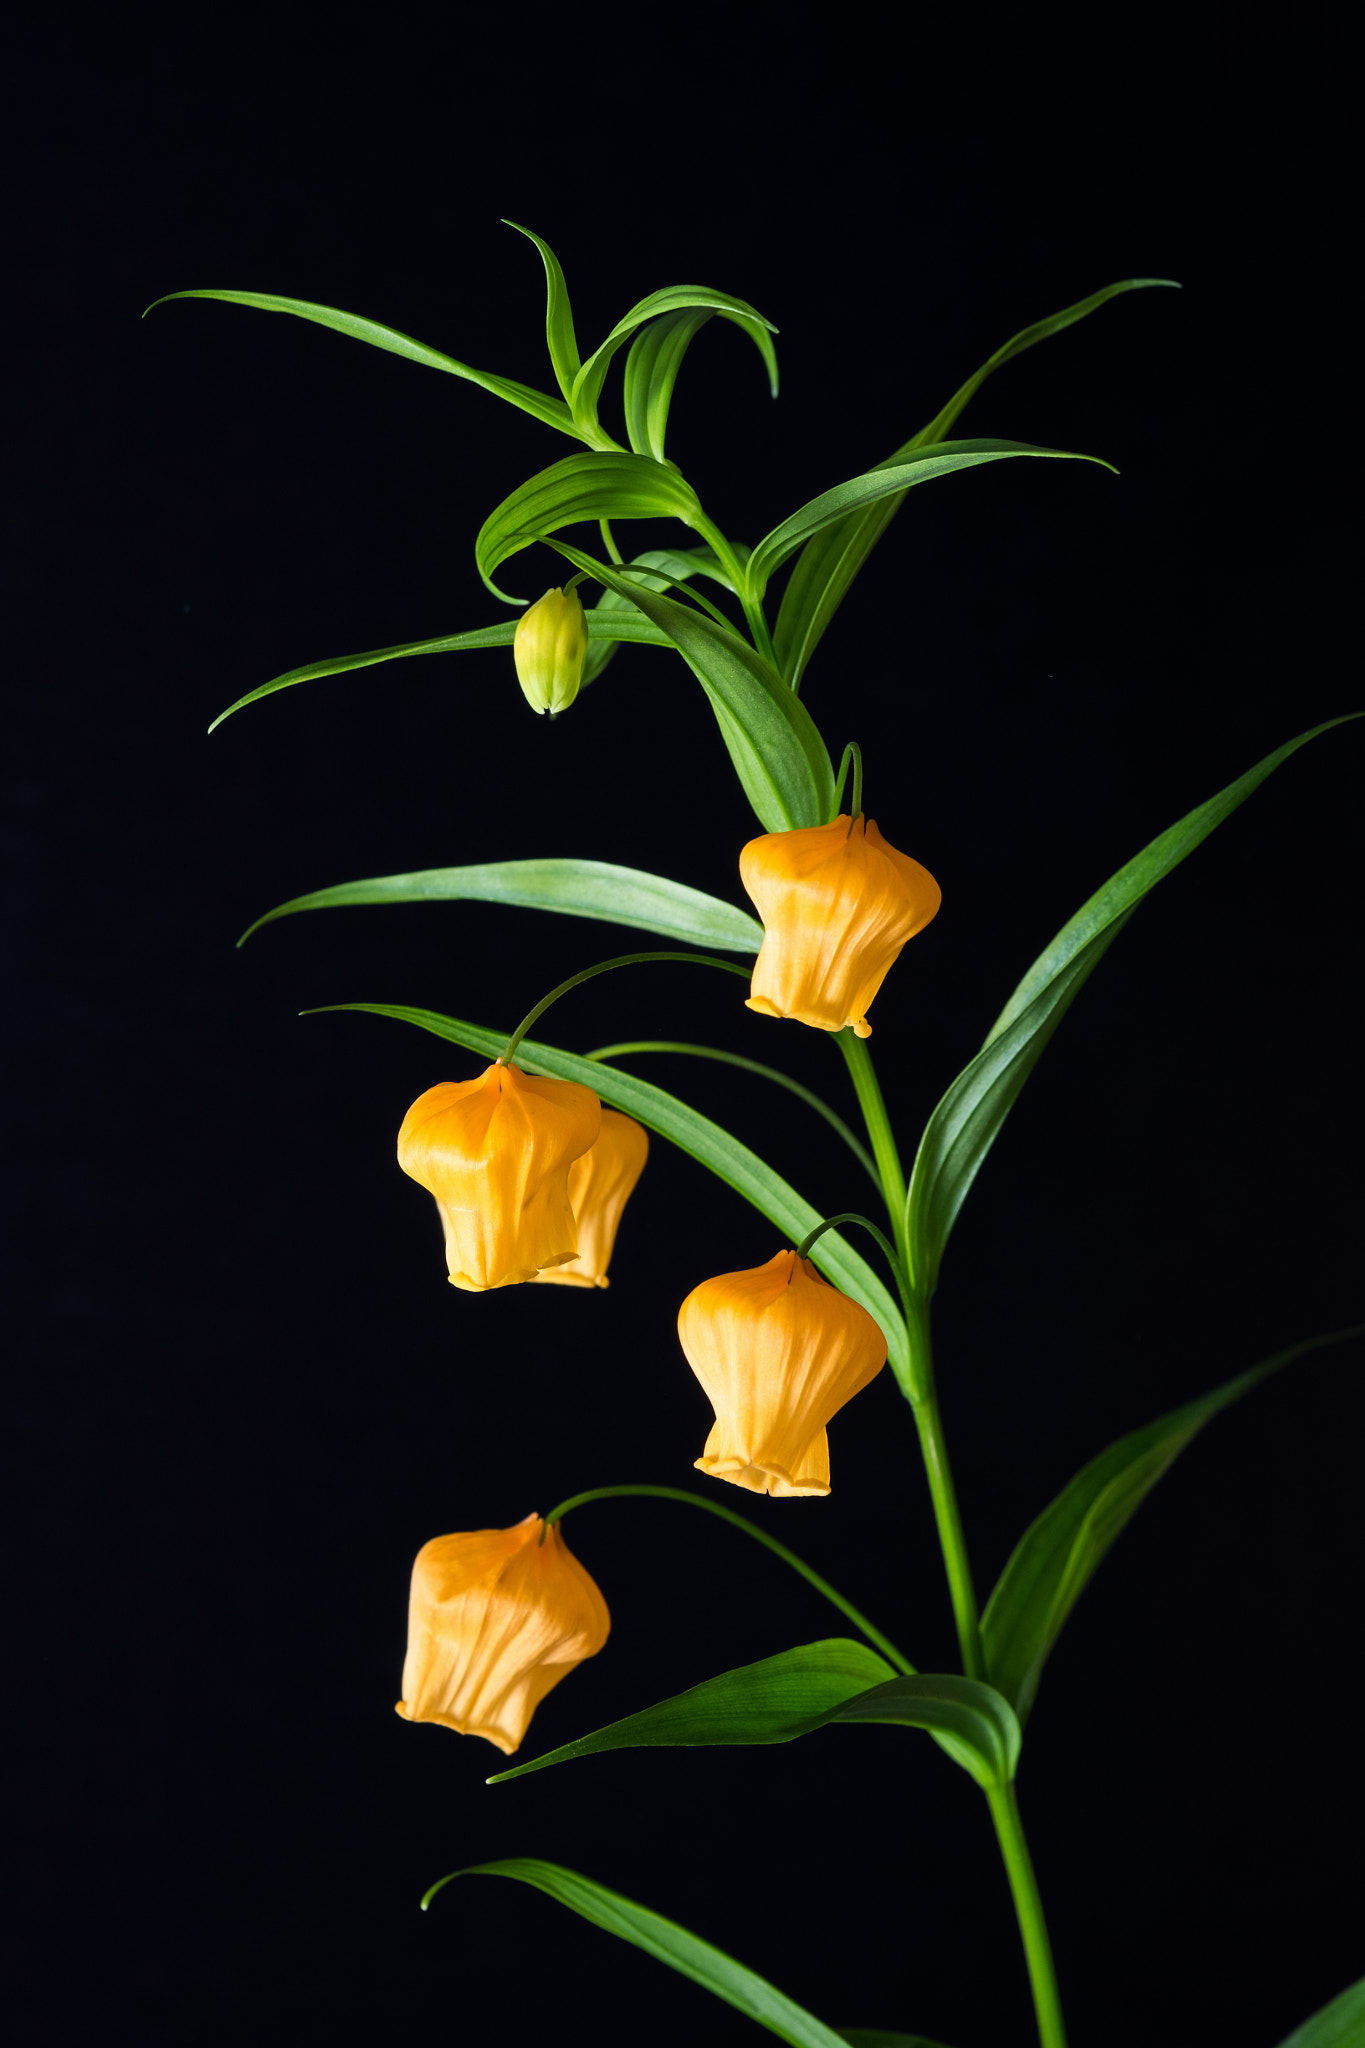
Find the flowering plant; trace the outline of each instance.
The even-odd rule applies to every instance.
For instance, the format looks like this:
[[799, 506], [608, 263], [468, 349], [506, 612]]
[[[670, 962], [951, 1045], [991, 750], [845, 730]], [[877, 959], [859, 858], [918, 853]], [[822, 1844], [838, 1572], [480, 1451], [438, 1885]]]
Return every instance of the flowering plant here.
[[[563, 1535], [565, 1518], [590, 1503], [631, 1494], [699, 1507], [767, 1546], [837, 1610], [851, 1629], [697, 1681], [690, 1689], [498, 1773], [492, 1783], [622, 1747], [791, 1743], [832, 1724], [888, 1724], [925, 1733], [984, 1793], [1013, 1897], [1042, 2048], [1063, 2048], [1062, 1996], [1015, 1790], [1022, 1745], [1046, 1661], [1079, 1596], [1137, 1507], [1203, 1425], [1296, 1357], [1360, 1331], [1311, 1335], [1108, 1446], [1025, 1529], [984, 1606], [978, 1600], [938, 1402], [930, 1308], [953, 1224], [1011, 1109], [1071, 1003], [1141, 901], [1328, 721], [1290, 739], [1143, 847], [1082, 904], [1018, 981], [976, 1056], [945, 1088], [912, 1153], [892, 1129], [867, 1043], [876, 996], [902, 951], [940, 911], [940, 884], [881, 764], [866, 764], [885, 834], [864, 809], [864, 760], [845, 733], [838, 762], [800, 696], [806, 668], [853, 582], [912, 487], [1006, 458], [1097, 460], [1008, 440], [953, 438], [958, 417], [994, 370], [1126, 292], [1170, 281], [1125, 279], [1016, 334], [884, 461], [811, 498], [751, 547], [723, 531], [665, 449], [671, 400], [688, 346], [712, 317], [732, 322], [755, 344], [776, 391], [775, 329], [751, 304], [709, 287], [668, 287], [635, 305], [586, 359], [580, 354], [563, 269], [535, 234], [547, 281], [546, 339], [559, 396], [477, 370], [384, 325], [303, 301], [245, 292], [186, 292], [294, 315], [474, 383], [581, 446], [513, 489], [482, 523], [474, 550], [484, 585], [521, 617], [449, 636], [313, 663], [259, 686], [221, 716], [295, 684], [419, 654], [508, 648], [531, 710], [567, 716], [624, 644], [676, 652], [702, 687], [761, 833], [734, 854], [754, 915], [680, 880], [586, 858], [512, 860], [343, 883], [281, 904], [258, 923], [311, 909], [442, 897], [536, 907], [647, 930], [671, 945], [597, 961], [550, 991], [512, 1032], [422, 1009], [375, 1003], [338, 1005], [411, 1023], [484, 1064], [428, 1088], [409, 1109], [398, 1138], [399, 1165], [437, 1201], [452, 1286], [471, 1293], [536, 1282], [603, 1290], [627, 1202], [647, 1210], [648, 1133], [681, 1147], [758, 1210], [772, 1229], [736, 1236], [736, 1265], [659, 1308], [714, 1408], [714, 1427], [692, 1454], [707, 1489], [608, 1484], [532, 1512], [509, 1494], [506, 1527], [434, 1535], [415, 1561], [400, 1713], [518, 1752], [541, 1700], [609, 1637], [608, 1601]], [[662, 1047], [637, 1039], [579, 1054], [533, 1034], [543, 1013], [589, 977], [649, 961], [721, 969], [747, 982], [748, 1045], [798, 1026], [828, 1034], [844, 1060], [864, 1134], [766, 1060], [670, 1041], [667, 1050], [730, 1059], [802, 1095], [842, 1136], [873, 1182], [875, 1214], [826, 1213], [729, 1132], [622, 1063]], [[830, 1424], [888, 1364], [914, 1418], [956, 1627], [961, 1670], [921, 1674], [881, 1627], [774, 1535], [772, 1500], [831, 1493]], [[473, 1867], [527, 1883], [698, 1983], [797, 2048], [913, 2044], [920, 2035], [826, 2025], [733, 1955], [573, 1869], [518, 1857]], [[493, 580], [537, 542], [562, 557], [564, 580], [530, 606]], [[1365, 2022], [1365, 1981], [1295, 2032], [1294, 2048], [1325, 2048]], [[677, 544], [624, 552], [617, 528], [664, 518], [687, 529]], [[599, 418], [613, 358], [624, 349], [624, 445]], [[725, 1483], [766, 1498], [741, 1515], [716, 1493]], [[586, 524], [600, 533], [600, 553], [561, 536]]]

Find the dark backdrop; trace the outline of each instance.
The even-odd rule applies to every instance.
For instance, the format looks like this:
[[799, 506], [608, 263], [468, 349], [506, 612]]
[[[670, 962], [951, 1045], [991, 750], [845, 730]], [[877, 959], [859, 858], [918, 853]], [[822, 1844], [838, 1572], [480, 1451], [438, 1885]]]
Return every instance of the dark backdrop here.
[[[707, 27], [342, 9], [17, 36], [17, 315], [11, 934], [25, 940], [9, 1091], [17, 1144], [14, 1485], [17, 2040], [194, 2040], [756, 2040], [749, 2023], [528, 1891], [468, 1881], [419, 1914], [423, 1886], [456, 1865], [521, 1852], [575, 1864], [727, 1946], [834, 2023], [917, 2027], [966, 2048], [1030, 2039], [1026, 1986], [982, 1801], [929, 1743], [898, 1730], [834, 1731], [778, 1750], [624, 1754], [488, 1792], [493, 1749], [396, 1718], [410, 1557], [435, 1532], [511, 1522], [577, 1488], [631, 1478], [687, 1485], [710, 1418], [673, 1335], [674, 1306], [701, 1276], [772, 1255], [772, 1228], [661, 1141], [626, 1218], [606, 1295], [525, 1288], [472, 1299], [446, 1287], [433, 1208], [393, 1163], [394, 1132], [412, 1097], [473, 1063], [405, 1026], [300, 1009], [357, 998], [425, 1004], [507, 1027], [556, 979], [631, 942], [616, 929], [469, 904], [311, 915], [232, 942], [271, 903], [335, 880], [449, 863], [561, 852], [636, 863], [735, 899], [737, 849], [754, 828], [701, 694], [661, 652], [628, 649], [561, 721], [532, 719], [503, 652], [419, 660], [298, 688], [203, 734], [229, 700], [298, 662], [495, 621], [471, 546], [486, 510], [571, 445], [474, 388], [295, 322], [193, 301], [137, 316], [160, 293], [201, 283], [280, 291], [375, 315], [481, 366], [545, 385], [539, 261], [498, 216], [538, 227], [565, 262], [585, 343], [650, 288], [695, 277], [751, 298], [781, 327], [779, 403], [739, 331], [713, 322], [684, 366], [669, 445], [725, 528], [753, 540], [799, 501], [889, 452], [1009, 333], [1120, 275], [1165, 274], [1185, 289], [1129, 296], [999, 375], [962, 429], [1101, 453], [1118, 466], [1007, 463], [912, 496], [811, 665], [805, 698], [832, 745], [862, 741], [871, 814], [943, 883], [944, 909], [877, 998], [872, 1046], [907, 1145], [1041, 943], [1139, 845], [1292, 733], [1353, 706], [1355, 508], [1339, 485], [1336, 379], [1353, 346], [1331, 47], [1191, 52], [1184, 35], [1064, 48], [1037, 22], [904, 49], [758, 6]], [[1102, 1444], [1302, 1335], [1359, 1319], [1357, 1004], [1360, 731], [1338, 730], [1298, 756], [1144, 907], [1063, 1026], [970, 1199], [947, 1257], [937, 1315], [942, 1399], [983, 1596], [1031, 1514]], [[1273, 2042], [1364, 1968], [1345, 1848], [1359, 1837], [1359, 1349], [1307, 1360], [1211, 1427], [1141, 1513], [1071, 1622], [1046, 1675], [1020, 1782], [1077, 2044]], [[765, 1555], [684, 1508], [625, 1502], [582, 1511], [568, 1535], [611, 1603], [613, 1638], [539, 1713], [528, 1752], [838, 1624]], [[827, 1502], [745, 1505], [878, 1615], [924, 1670], [956, 1660], [910, 1421], [887, 1374], [837, 1421]], [[547, 1034], [579, 1049], [622, 1035], [693, 1036], [781, 1063], [847, 1107], [841, 1062], [820, 1036], [750, 1017], [722, 977], [656, 966], [569, 998]], [[762, 1151], [825, 1210], [862, 1203], [857, 1167], [797, 1103], [717, 1066], [640, 1062]], [[563, 573], [546, 554], [507, 572], [531, 595]]]

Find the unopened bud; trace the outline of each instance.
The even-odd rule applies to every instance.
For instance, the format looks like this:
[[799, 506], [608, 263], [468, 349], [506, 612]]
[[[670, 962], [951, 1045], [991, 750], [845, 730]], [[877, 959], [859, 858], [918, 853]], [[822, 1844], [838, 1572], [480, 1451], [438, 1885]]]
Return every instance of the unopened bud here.
[[576, 590], [551, 589], [525, 612], [517, 625], [513, 645], [515, 668], [524, 694], [535, 711], [557, 713], [570, 706], [578, 693], [588, 647], [588, 636], [585, 612]]

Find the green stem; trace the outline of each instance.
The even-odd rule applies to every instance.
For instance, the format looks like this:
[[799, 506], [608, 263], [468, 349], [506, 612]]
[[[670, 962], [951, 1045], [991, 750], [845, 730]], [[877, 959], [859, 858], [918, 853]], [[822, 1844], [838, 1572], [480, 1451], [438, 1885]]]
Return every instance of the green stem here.
[[1013, 1784], [987, 1790], [987, 1797], [1010, 1884], [1027, 1963], [1036, 2015], [1041, 2048], [1066, 2048], [1066, 2035], [1051, 1946], [1037, 1883], [1022, 1826]]
[[854, 766], [850, 814], [850, 832], [863, 807], [863, 771], [861, 750], [857, 743], [849, 742], [845, 746], [836, 782], [833, 812], [830, 822], [834, 822], [840, 814], [844, 789], [850, 760]]
[[836, 1034], [836, 1042], [846, 1061], [866, 1124], [890, 1217], [896, 1246], [908, 1273], [910, 1269], [905, 1240], [906, 1182], [885, 1105], [866, 1044], [847, 1027]]
[[881, 1183], [873, 1157], [843, 1119], [818, 1096], [788, 1075], [754, 1060], [719, 1049], [678, 1041], [623, 1041], [593, 1049], [584, 1056], [592, 1061], [613, 1061], [621, 1056], [642, 1053], [688, 1054], [726, 1063], [761, 1076], [790, 1091], [818, 1113], [838, 1134], [850, 1148], [880, 1192]]
[[987, 1680], [977, 1604], [969, 1557], [936, 1394], [927, 1303], [913, 1296], [907, 1313], [912, 1385], [920, 1392], [912, 1401], [947, 1579], [965, 1675], [978, 1680]]
[[877, 1241], [888, 1260], [903, 1297], [907, 1292], [906, 1279], [897, 1253], [882, 1230], [859, 1212], [839, 1212], [825, 1218], [808, 1232], [796, 1249], [796, 1258], [803, 1261], [809, 1256], [812, 1247], [824, 1232], [840, 1224], [855, 1223], [868, 1231]]
[[618, 566], [622, 565], [623, 559], [615, 542], [609, 521], [604, 518], [599, 521], [599, 526], [604, 545], [607, 551], [609, 559]]
[[748, 594], [745, 567], [725, 536], [705, 514], [693, 520], [694, 527], [709, 543], [730, 580], [735, 593], [739, 598], [756, 650], [775, 668], [779, 666], [761, 600]]
[[655, 1485], [620, 1485], [595, 1489], [569, 1497], [544, 1518], [545, 1527], [558, 1522], [572, 1509], [596, 1500], [626, 1496], [670, 1499], [697, 1507], [731, 1524], [770, 1550], [826, 1598], [871, 1641], [904, 1676], [915, 1676], [915, 1668], [889, 1639], [845, 1597], [787, 1547], [732, 1510], [692, 1492]]
[[777, 669], [779, 665], [761, 601], [748, 597], [741, 592], [741, 602], [757, 650], [773, 668]]
[[705, 954], [667, 951], [648, 951], [625, 956], [616, 956], [571, 976], [543, 997], [522, 1020], [499, 1057], [500, 1065], [510, 1064], [521, 1040], [536, 1021], [556, 1000], [575, 987], [600, 974], [626, 965], [665, 961], [705, 964], [749, 979], [751, 970]]

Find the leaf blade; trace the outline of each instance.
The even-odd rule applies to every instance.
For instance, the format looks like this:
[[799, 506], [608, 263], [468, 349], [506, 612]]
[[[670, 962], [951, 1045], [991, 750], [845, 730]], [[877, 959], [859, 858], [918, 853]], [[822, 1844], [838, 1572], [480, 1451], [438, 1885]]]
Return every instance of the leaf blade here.
[[1113, 470], [1102, 458], [1003, 440], [982, 439], [942, 443], [916, 451], [900, 463], [880, 466], [849, 479], [818, 495], [786, 518], [754, 547], [747, 568], [748, 595], [761, 600], [770, 575], [817, 534], [890, 498], [902, 499], [906, 490], [934, 478], [998, 460], [1028, 457], [1087, 461]]
[[[250, 704], [300, 683], [412, 656], [513, 645], [517, 622], [504, 620], [494, 626], [310, 663], [285, 673], [248, 692], [216, 716], [207, 729], [210, 733], [236, 712]], [[627, 612], [609, 617], [593, 611], [586, 614], [589, 642], [602, 641], [671, 646], [671, 640], [640, 615], [633, 617]]]
[[872, 1649], [849, 1638], [830, 1638], [783, 1652], [705, 1680], [672, 1697], [489, 1778], [490, 1785], [526, 1776], [558, 1763], [625, 1748], [768, 1745], [788, 1742], [818, 1728], [844, 1703], [895, 1675], [894, 1668]]
[[1013, 1704], [1022, 1721], [1031, 1709], [1045, 1660], [1087, 1583], [1143, 1500], [1208, 1421], [1292, 1361], [1315, 1350], [1365, 1335], [1363, 1326], [1299, 1341], [1218, 1387], [1119, 1439], [1082, 1468], [1025, 1531], [1001, 1574], [982, 1616], [983, 1645], [991, 1684]]
[[566, 280], [561, 265], [548, 244], [534, 231], [504, 217], [503, 222], [534, 243], [542, 257], [547, 288], [546, 338], [553, 370], [565, 401], [569, 400], [575, 379], [581, 366]]
[[[581, 1082], [611, 1104], [678, 1146], [728, 1184], [797, 1245], [823, 1217], [761, 1159], [728, 1132], [665, 1091], [614, 1068], [526, 1038], [518, 1050], [517, 1061], [529, 1071]], [[887, 1338], [890, 1364], [908, 1399], [910, 1388], [908, 1339], [903, 1317], [885, 1285], [838, 1231], [826, 1231], [812, 1249], [811, 1259], [829, 1280], [870, 1312]], [[499, 1057], [506, 1043], [507, 1032], [494, 1032], [442, 1014], [405, 1006], [354, 1003], [324, 1006], [327, 1011], [358, 1011], [402, 1020], [491, 1060]]]
[[480, 371], [387, 325], [316, 303], [272, 294], [212, 289], [193, 289], [164, 295], [147, 308], [146, 313], [174, 299], [199, 298], [244, 305], [260, 310], [289, 314], [478, 385], [559, 431], [583, 439], [567, 405], [545, 393], [492, 373]]
[[874, 1650], [849, 1638], [833, 1638], [802, 1646], [723, 1673], [666, 1700], [487, 1779], [489, 1784], [506, 1782], [567, 1761], [626, 1748], [772, 1745], [792, 1741], [828, 1725], [868, 1723], [902, 1725], [926, 1732], [986, 1790], [1008, 1784], [1017, 1766], [1021, 1730], [1011, 1706], [990, 1687], [957, 1675], [899, 1675]]
[[1361, 2048], [1365, 2041], [1365, 1976], [1304, 2022], [1282, 2041], [1279, 2048]]
[[789, 2048], [845, 2048], [840, 2036], [765, 1979], [680, 1925], [570, 1869], [538, 1859], [514, 1858], [469, 1867], [437, 1882], [422, 1900], [424, 1910], [442, 1886], [459, 1876], [481, 1874], [500, 1876], [530, 1884], [605, 1931], [634, 1946], [704, 1988], [789, 2044]]
[[523, 482], [487, 516], [475, 541], [475, 563], [487, 589], [507, 603], [522, 603], [498, 588], [492, 576], [504, 560], [566, 526], [592, 521], [673, 516], [690, 528], [698, 524], [702, 509], [694, 491], [674, 468], [626, 451], [584, 451], [564, 458]]
[[659, 317], [640, 328], [626, 358], [623, 393], [628, 441], [636, 453], [664, 462], [667, 421], [673, 392], [682, 361], [693, 338], [714, 315], [710, 308], [679, 309]]
[[572, 564], [627, 599], [679, 649], [710, 701], [743, 787], [761, 823], [771, 832], [827, 822], [834, 802], [834, 773], [823, 739], [805, 709], [776, 672], [748, 643], [704, 616], [622, 577], [619, 573], [563, 541], [548, 542]]
[[[904, 501], [901, 494], [827, 528], [805, 544], [784, 593], [773, 636], [779, 666], [794, 689], [799, 689], [807, 664], [857, 574]], [[944, 440], [965, 405], [987, 377], [1014, 355], [1083, 318], [1111, 298], [1129, 290], [1174, 283], [1170, 280], [1134, 279], [1118, 282], [1022, 331], [1001, 347], [932, 420], [877, 466], [884, 468], [905, 461], [916, 449]]]
[[947, 1239], [973, 1182], [1025, 1082], [1076, 994], [1140, 902], [1291, 755], [1321, 733], [1365, 715], [1353, 713], [1324, 722], [1293, 738], [1162, 833], [1096, 891], [1030, 966], [992, 1027], [980, 1052], [951, 1084], [930, 1117], [917, 1152], [907, 1196], [906, 1218], [914, 1286], [926, 1296], [933, 1291]]
[[670, 879], [616, 864], [569, 858], [547, 858], [470, 865], [379, 877], [312, 892], [277, 906], [250, 925], [239, 944], [262, 926], [284, 916], [313, 909], [403, 902], [473, 900], [493, 902], [620, 924], [738, 952], [755, 953], [762, 940], [762, 925], [736, 907]]
[[706, 308], [740, 325], [756, 343], [767, 367], [772, 395], [777, 396], [778, 380], [776, 357], [770, 335], [778, 330], [747, 302], [727, 293], [700, 286], [675, 286], [656, 291], [637, 303], [614, 327], [596, 351], [581, 366], [570, 401], [576, 419], [594, 418], [610, 361], [623, 342], [646, 322], [675, 311]]

